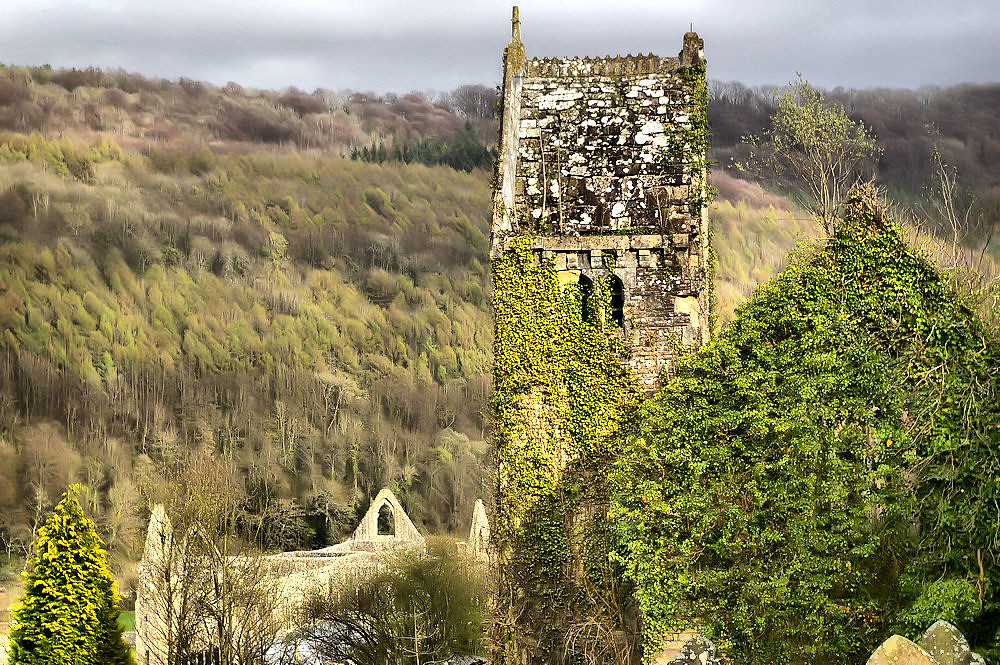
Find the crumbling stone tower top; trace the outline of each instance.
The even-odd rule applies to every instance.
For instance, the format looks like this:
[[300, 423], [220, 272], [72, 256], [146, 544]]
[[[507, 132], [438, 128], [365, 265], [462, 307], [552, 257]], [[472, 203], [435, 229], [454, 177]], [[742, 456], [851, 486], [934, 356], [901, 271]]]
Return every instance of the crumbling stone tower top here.
[[707, 341], [709, 329], [708, 227], [705, 211], [707, 134], [704, 44], [695, 32], [685, 34], [679, 56], [633, 55], [596, 58], [527, 58], [521, 39], [519, 13], [514, 7], [511, 42], [504, 51], [503, 112], [491, 252], [501, 254], [515, 237], [529, 236], [537, 261], [552, 260], [564, 281], [576, 280], [585, 288], [596, 279], [610, 280], [612, 315], [632, 352], [629, 362], [640, 384], [649, 392], [658, 387], [661, 373], [671, 373], [678, 346], [692, 348]]

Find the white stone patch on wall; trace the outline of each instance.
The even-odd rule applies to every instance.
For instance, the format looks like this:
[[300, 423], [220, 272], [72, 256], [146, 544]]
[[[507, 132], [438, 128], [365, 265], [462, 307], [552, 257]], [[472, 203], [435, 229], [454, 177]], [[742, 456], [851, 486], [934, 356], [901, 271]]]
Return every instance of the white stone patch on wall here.
[[568, 110], [574, 106], [574, 101], [583, 98], [584, 94], [580, 91], [567, 88], [557, 88], [557, 89], [540, 97], [538, 101], [538, 108], [544, 110]]
[[698, 298], [693, 296], [685, 297], [674, 297], [674, 309], [675, 313], [685, 313], [689, 315], [692, 327], [700, 327], [700, 318], [701, 308]]
[[644, 145], [650, 143], [652, 147], [661, 148], [665, 148], [669, 143], [668, 137], [664, 132], [664, 127], [661, 121], [655, 120], [650, 120], [643, 124], [637, 133], [635, 138], [635, 142], [640, 145]]

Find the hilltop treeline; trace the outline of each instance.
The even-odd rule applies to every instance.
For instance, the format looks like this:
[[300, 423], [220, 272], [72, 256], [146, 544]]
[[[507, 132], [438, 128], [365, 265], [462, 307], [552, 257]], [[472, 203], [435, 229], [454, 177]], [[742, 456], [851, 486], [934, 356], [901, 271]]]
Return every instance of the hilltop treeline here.
[[[970, 210], [971, 231], [969, 243], [983, 243], [1000, 216], [1000, 171], [995, 167], [1000, 160], [1000, 84], [921, 88], [917, 91], [890, 89], [850, 90], [838, 88], [826, 94], [828, 102], [842, 105], [851, 119], [862, 121], [873, 130], [882, 151], [876, 167], [877, 181], [885, 186], [892, 198], [910, 206], [919, 217], [928, 217], [927, 191], [935, 176], [930, 154], [936, 144], [945, 163], [957, 170], [959, 188], [957, 203], [962, 210]], [[737, 82], [713, 82], [710, 88], [709, 120], [713, 135], [712, 152], [718, 168], [729, 169], [735, 160], [746, 159], [747, 149], [741, 137], [762, 134], [775, 110], [781, 90], [771, 87], [750, 88]]]
[[432, 166], [443, 164], [456, 169], [470, 171], [474, 168], [491, 168], [497, 157], [496, 149], [488, 150], [474, 135], [472, 124], [467, 122], [463, 130], [451, 144], [446, 144], [435, 136], [427, 137], [413, 143], [402, 143], [397, 140], [388, 148], [385, 143], [369, 145], [360, 149], [354, 148], [351, 152], [351, 159], [380, 163], [391, 161], [409, 163], [414, 162]]
[[220, 87], [184, 78], [174, 81], [148, 78], [136, 73], [88, 69], [54, 70], [49, 67], [0, 67], [0, 129], [17, 132], [70, 133], [79, 136], [110, 135], [125, 149], [152, 146], [190, 147], [210, 143], [217, 149], [242, 150], [270, 147], [319, 150], [328, 155], [347, 155], [355, 147], [385, 143], [413, 144], [431, 136], [447, 146], [470, 137], [486, 148], [496, 142], [497, 128], [493, 114], [498, 92], [485, 86], [467, 85], [430, 99], [422, 93], [376, 96], [369, 93], [319, 89], [310, 94], [292, 87], [280, 92], [249, 89], [232, 82]]

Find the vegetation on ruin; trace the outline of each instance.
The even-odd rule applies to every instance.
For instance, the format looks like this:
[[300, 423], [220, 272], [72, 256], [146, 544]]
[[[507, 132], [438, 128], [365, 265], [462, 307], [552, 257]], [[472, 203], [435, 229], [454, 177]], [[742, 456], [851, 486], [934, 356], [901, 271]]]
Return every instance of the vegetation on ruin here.
[[[495, 421], [499, 476], [498, 528], [501, 564], [516, 584], [502, 589], [496, 639], [499, 656], [515, 662], [524, 648], [545, 661], [576, 657], [585, 662], [626, 662], [636, 621], [629, 593], [636, 592], [646, 659], [656, 656], [665, 633], [698, 626], [738, 662], [832, 662], [864, 658], [894, 630], [915, 637], [937, 617], [954, 622], [988, 655], [1000, 640], [996, 570], [998, 517], [992, 511], [1000, 481], [994, 453], [997, 441], [995, 291], [983, 280], [968, 282], [970, 264], [947, 263], [947, 273], [906, 242], [915, 237], [888, 218], [868, 188], [828, 243], [802, 249], [780, 277], [758, 291], [710, 346], [681, 360], [677, 378], [637, 410], [634, 385], [609, 373], [606, 383], [623, 392], [600, 393], [603, 401], [623, 408], [591, 414], [590, 424], [613, 433], [614, 460], [595, 455], [566, 433], [575, 408], [568, 382], [615, 364], [617, 337], [567, 347], [560, 341], [586, 319], [576, 286], [561, 283], [555, 270], [518, 245], [494, 261], [496, 328]], [[792, 246], [796, 228], [816, 235], [818, 223], [799, 212], [777, 209], [775, 197], [722, 174], [723, 201], [710, 213], [738, 236], [757, 231], [746, 201], [772, 202], [768, 216], [787, 225], [784, 247]], [[755, 259], [765, 259], [760, 247], [776, 240], [770, 230], [760, 244], [716, 234], [722, 247], [757, 247]], [[723, 281], [743, 267], [721, 248]], [[988, 207], [970, 208], [968, 216], [989, 227]], [[968, 233], [953, 241], [952, 255], [967, 252]], [[988, 242], [974, 267], [991, 271]], [[826, 212], [829, 231], [841, 207], [833, 202]], [[837, 128], [857, 126], [839, 110]], [[573, 360], [582, 348], [587, 366], [581, 370]]]
[[504, 575], [493, 622], [493, 643], [504, 662], [517, 662], [519, 650], [530, 642], [533, 653], [546, 662], [560, 662], [565, 657], [615, 648], [615, 636], [629, 605], [629, 589], [620, 585], [621, 575], [609, 565], [606, 534], [609, 525], [586, 514], [607, 502], [603, 473], [617, 453], [621, 424], [637, 405], [640, 394], [629, 370], [620, 363], [626, 348], [611, 317], [607, 284], [597, 279], [592, 297], [599, 305], [586, 317], [579, 284], [563, 284], [551, 260], [537, 265], [526, 238], [518, 238], [508, 251], [493, 260], [495, 335], [494, 440], [498, 473], [494, 526]]
[[997, 545], [1000, 468], [995, 455], [1000, 417], [997, 406], [998, 333], [981, 320], [948, 278], [905, 244], [900, 228], [869, 199], [856, 201], [829, 243], [805, 251], [737, 311], [737, 318], [704, 348], [680, 360], [677, 376], [641, 408], [640, 424], [615, 465], [617, 493], [610, 514], [621, 535], [623, 565], [636, 582], [650, 657], [665, 630], [698, 625], [738, 662], [769, 663], [780, 653], [791, 662], [831, 663], [862, 659], [894, 630], [914, 637], [937, 617], [952, 621], [988, 653], [1000, 640]]
[[295, 654], [311, 653], [324, 661], [339, 661], [347, 657], [356, 665], [413, 664], [446, 661], [455, 656], [483, 655], [486, 617], [489, 595], [483, 563], [455, 549], [455, 541], [434, 538], [428, 544], [426, 552], [404, 551], [391, 555], [388, 564], [371, 573], [359, 572], [334, 588], [322, 591], [307, 599], [299, 621], [306, 626], [286, 635], [278, 662], [296, 663]]
[[708, 112], [709, 104], [708, 83], [706, 77], [706, 69], [704, 64], [693, 64], [681, 68], [680, 75], [686, 89], [690, 91], [691, 97], [688, 116], [688, 126], [681, 136], [674, 138], [674, 144], [680, 148], [680, 161], [688, 165], [693, 175], [692, 182], [693, 193], [689, 202], [691, 214], [696, 217], [714, 200], [715, 189], [706, 182], [710, 164], [708, 154], [711, 132], [709, 126]]

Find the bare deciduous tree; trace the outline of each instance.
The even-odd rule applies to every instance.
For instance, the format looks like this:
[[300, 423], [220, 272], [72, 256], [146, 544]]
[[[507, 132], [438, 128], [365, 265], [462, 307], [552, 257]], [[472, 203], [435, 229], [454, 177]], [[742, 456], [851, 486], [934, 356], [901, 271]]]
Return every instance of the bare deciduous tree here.
[[751, 147], [751, 154], [747, 161], [734, 164], [739, 170], [752, 173], [788, 188], [799, 203], [822, 223], [827, 233], [832, 233], [840, 213], [841, 205], [851, 187], [863, 179], [868, 168], [880, 152], [874, 137], [864, 123], [850, 120], [842, 106], [827, 104], [823, 95], [800, 76], [790, 87], [789, 91], [778, 100], [778, 110], [771, 120], [771, 128], [761, 136], [744, 137], [744, 141]]
[[205, 453], [183, 465], [181, 473], [156, 489], [162, 503], [154, 509], [140, 576], [142, 588], [137, 600], [136, 621], [143, 644], [139, 645], [140, 658], [148, 657], [150, 665], [179, 665], [207, 656], [220, 662], [242, 665], [264, 662], [264, 656], [275, 641], [279, 628], [276, 621], [279, 599], [267, 562], [256, 550], [233, 535], [243, 488], [235, 483], [235, 469]]

